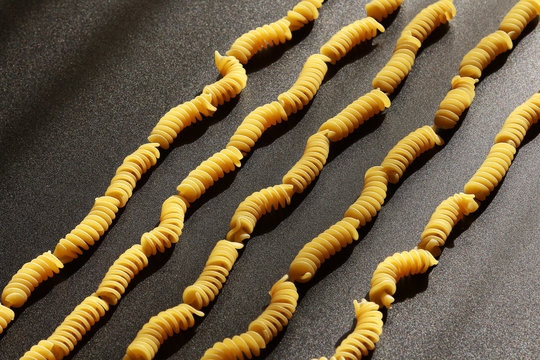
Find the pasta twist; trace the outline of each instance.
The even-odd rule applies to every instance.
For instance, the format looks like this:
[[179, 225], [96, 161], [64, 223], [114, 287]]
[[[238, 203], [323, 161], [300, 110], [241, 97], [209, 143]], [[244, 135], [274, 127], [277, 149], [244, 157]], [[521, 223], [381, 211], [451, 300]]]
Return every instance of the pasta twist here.
[[230, 226], [230, 230], [227, 235], [227, 240], [237, 242], [241, 242], [250, 238], [250, 234], [252, 233], [257, 222], [264, 214], [271, 212], [273, 207], [276, 211], [280, 206], [284, 207], [290, 203], [294, 190], [294, 186], [287, 184], [281, 184], [275, 186], [266, 188], [252, 194], [239, 204], [231, 220]]
[[300, 110], [312, 100], [321, 85], [328, 68], [326, 62], [330, 62], [330, 59], [324, 55], [318, 54], [314, 54], [307, 59], [296, 81], [290, 89], [278, 96], [278, 100], [282, 105], [287, 115], [288, 116]]
[[37, 345], [32, 346], [30, 350], [25, 353], [19, 360], [57, 360], [59, 357], [52, 351], [55, 350], [54, 344], [50, 341], [45, 340], [41, 340]]
[[369, 294], [370, 300], [382, 307], [384, 306], [389, 309], [394, 301], [393, 295], [395, 294], [397, 281], [405, 276], [414, 275], [426, 272], [428, 268], [438, 263], [431, 253], [425, 250], [414, 250], [401, 252], [388, 257], [378, 265], [373, 275], [371, 282], [371, 288]]
[[14, 275], [2, 292], [2, 302], [5, 306], [18, 308], [22, 306], [27, 300], [31, 293], [39, 284], [58, 273], [63, 266], [62, 262], [49, 251], [42, 254], [31, 261], [23, 265], [21, 269]]
[[94, 294], [84, 299], [64, 320], [61, 325], [57, 327], [51, 336], [46, 340], [53, 344], [52, 352], [56, 354], [56, 359], [60, 359], [68, 355], [87, 332], [90, 331], [91, 327], [102, 318], [109, 309], [109, 304], [105, 301], [101, 299]]
[[148, 265], [148, 259], [143, 250], [143, 246], [136, 244], [122, 254], [113, 264], [109, 269], [99, 286], [96, 292], [97, 296], [112, 305], [116, 305], [118, 301], [124, 293], [127, 287], [136, 274], [137, 274]]
[[[368, 356], [369, 352], [373, 350], [382, 332], [383, 322], [383, 314], [378, 310], [379, 306], [375, 303], [363, 300], [359, 303], [354, 299], [355, 314], [356, 316], [356, 323], [355, 328], [352, 333], [347, 336], [336, 349], [335, 353], [329, 360], [359, 360], [364, 356]], [[319, 360], [328, 360], [324, 357]]]
[[320, 53], [330, 58], [330, 62], [334, 64], [342, 58], [356, 46], [365, 41], [372, 39], [377, 35], [377, 31], [384, 32], [385, 28], [372, 17], [367, 17], [356, 21], [344, 27], [334, 35], [332, 36], [330, 40], [323, 45], [320, 50]]
[[390, 106], [390, 100], [387, 95], [379, 90], [372, 90], [372, 91], [361, 97], [349, 105], [334, 117], [324, 122], [318, 132], [329, 131], [327, 135], [330, 140], [334, 142], [338, 141], [346, 137], [366, 121], [375, 115], [383, 111]]
[[296, 287], [293, 282], [287, 280], [287, 274], [273, 285], [269, 293], [271, 297], [271, 302], [257, 319], [250, 323], [248, 330], [257, 332], [263, 337], [266, 345], [286, 326], [296, 310], [298, 297], [299, 297]]
[[215, 298], [218, 294], [238, 257], [238, 250], [242, 248], [244, 244], [224, 240], [220, 240], [213, 249], [202, 272], [194, 284], [187, 287], [183, 293], [183, 299], [184, 303], [188, 304], [199, 310], [209, 305]]
[[286, 112], [281, 103], [277, 101], [272, 102], [257, 108], [247, 115], [240, 125], [238, 127], [226, 147], [234, 147], [240, 150], [244, 154], [248, 154], [265, 131], [269, 128], [288, 119]]
[[395, 11], [402, 4], [404, 0], [373, 0], [368, 3], [365, 7], [367, 15], [374, 18], [379, 21], [381, 21], [387, 17]]
[[318, 9], [321, 7], [324, 0], [303, 0], [294, 6], [292, 10], [288, 11], [286, 18], [290, 23], [289, 27], [291, 31], [295, 31], [301, 28], [308, 23], [318, 18], [319, 14]]
[[242, 64], [246, 64], [253, 56], [264, 48], [286, 42], [292, 38], [289, 19], [283, 18], [275, 22], [259, 27], [244, 34], [237, 39], [235, 41], [226, 54], [237, 58]]
[[263, 350], [266, 346], [264, 339], [261, 335], [254, 331], [249, 331], [239, 335], [237, 335], [232, 338], [227, 338], [221, 342], [215, 343], [213, 347], [207, 350], [201, 358], [201, 360], [207, 360], [242, 359], [246, 358], [250, 359], [255, 356], [259, 356], [262, 348]]
[[7, 327], [10, 322], [14, 320], [15, 314], [11, 309], [1, 304], [0, 305], [0, 334], [2, 334], [3, 330]]
[[212, 104], [213, 96], [210, 93], [202, 94], [189, 101], [183, 103], [169, 110], [159, 121], [152, 130], [148, 140], [152, 143], [159, 143], [160, 148], [168, 149], [170, 145], [176, 138], [183, 129], [198, 121], [202, 120], [202, 116], [211, 116], [217, 110]]
[[465, 110], [469, 108], [475, 96], [475, 84], [479, 80], [467, 77], [460, 77], [459, 75], [452, 78], [452, 88], [441, 102], [438, 109], [435, 114], [434, 123], [437, 127], [444, 129], [450, 129], [455, 127], [459, 121], [461, 116]]
[[206, 86], [203, 90], [203, 94], [209, 94], [211, 97], [210, 103], [215, 107], [219, 105], [222, 105], [238, 95], [245, 88], [247, 81], [246, 71], [236, 58], [231, 56], [221, 56], [216, 50], [215, 55], [215, 63], [217, 68], [222, 76], [222, 78], [214, 83]]
[[366, 173], [363, 188], [361, 195], [356, 201], [346, 212], [344, 218], [326, 230], [304, 246], [297, 255], [290, 265], [289, 272], [289, 277], [291, 281], [300, 282], [307, 282], [312, 279], [316, 272], [325, 261], [346, 246], [358, 239], [358, 233], [356, 229], [360, 226], [364, 226], [368, 222], [375, 216], [380, 209], [386, 196], [387, 186], [387, 176], [380, 166], [370, 168]]
[[508, 143], [515, 147], [519, 147], [528, 129], [540, 119], [540, 93], [536, 93], [524, 103], [517, 107], [509, 116], [506, 120], [500, 132], [495, 136], [495, 143]]
[[203, 162], [185, 178], [177, 188], [178, 194], [184, 198], [190, 203], [192, 203], [199, 198], [218, 180], [241, 165], [242, 154], [236, 147], [226, 147]]
[[518, 38], [524, 29], [540, 12], [540, 0], [521, 0], [509, 11], [503, 19], [498, 29], [507, 32], [513, 41]]
[[330, 144], [328, 139], [325, 133], [316, 133], [308, 139], [304, 152], [301, 158], [287, 173], [283, 178], [283, 183], [293, 185], [295, 193], [302, 193], [305, 189], [319, 174], [326, 162], [329, 154]]
[[422, 43], [426, 40], [429, 35], [439, 26], [451, 20], [456, 15], [456, 9], [453, 4], [453, 0], [440, 0], [425, 8], [413, 18], [413, 19], [403, 30], [402, 34], [409, 32]]
[[482, 165], [473, 176], [466, 184], [464, 188], [465, 193], [474, 195], [476, 199], [483, 201], [499, 183], [506, 174], [516, 152], [516, 148], [510, 144], [504, 143], [497, 143], [492, 146], [488, 155]]
[[508, 34], [501, 30], [499, 30], [485, 37], [471, 50], [465, 55], [460, 64], [459, 75], [463, 77], [470, 77], [476, 79], [480, 78], [484, 69], [500, 54], [513, 48], [512, 40]]
[[474, 195], [459, 193], [452, 196], [442, 202], [436, 209], [432, 215], [421, 236], [421, 240], [416, 248], [427, 250], [434, 256], [439, 256], [441, 252], [440, 247], [444, 245], [454, 226], [462, 219], [464, 215], [468, 215], [478, 209], [479, 205], [474, 199]]
[[137, 334], [133, 341], [127, 349], [124, 360], [149, 360], [154, 358], [160, 346], [166, 339], [174, 334], [178, 334], [181, 331], [185, 331], [194, 326], [195, 322], [194, 315], [202, 317], [204, 313], [186, 304], [182, 304], [161, 312], [150, 319]]
[[383, 161], [381, 165], [387, 174], [390, 183], [397, 183], [400, 179], [407, 168], [419, 155], [431, 149], [436, 145], [442, 145], [443, 141], [441, 137], [437, 135], [432, 126], [424, 126], [412, 132], [400, 141], [392, 148]]

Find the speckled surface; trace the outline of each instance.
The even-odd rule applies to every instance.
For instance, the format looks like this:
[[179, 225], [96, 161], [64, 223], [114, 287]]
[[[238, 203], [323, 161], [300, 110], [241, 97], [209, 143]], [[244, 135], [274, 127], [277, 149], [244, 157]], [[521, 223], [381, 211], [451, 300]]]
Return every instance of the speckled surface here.
[[[23, 263], [50, 248], [85, 216], [95, 198], [103, 193], [119, 162], [143, 142], [155, 122], [171, 107], [193, 97], [218, 76], [213, 63], [214, 49], [223, 53], [239, 34], [282, 16], [296, 0], [202, 1], [22, 1], [1, 3], [0, 12], [0, 281], [2, 287]], [[538, 353], [540, 244], [540, 138], [537, 124], [519, 151], [502, 185], [479, 211], [457, 227], [437, 266], [428, 274], [400, 284], [395, 304], [385, 318], [385, 328], [371, 359], [533, 359]], [[379, 162], [398, 140], [421, 125], [430, 124], [463, 55], [484, 36], [493, 31], [515, 0], [456, 0], [457, 17], [428, 41], [390, 109], [332, 148], [330, 158], [319, 179], [305, 193], [293, 198], [293, 205], [263, 219], [239, 259], [221, 294], [194, 329], [168, 340], [158, 355], [159, 359], [197, 359], [215, 342], [244, 331], [270, 300], [266, 292], [288, 269], [288, 265], [302, 245], [339, 219], [361, 191], [364, 171]], [[289, 327], [263, 352], [263, 359], [308, 359], [329, 354], [354, 323], [353, 301], [367, 295], [371, 275], [378, 262], [395, 252], [413, 248], [437, 203], [461, 189], [483, 160], [506, 116], [540, 88], [540, 27], [530, 26], [512, 52], [496, 61], [477, 88], [477, 96], [459, 128], [447, 139], [446, 147], [421, 157], [398, 186], [393, 186], [378, 218], [362, 232], [361, 240], [325, 264], [310, 285], [300, 286], [301, 300]], [[120, 359], [139, 328], [154, 314], [179, 303], [183, 289], [195, 280], [214, 244], [226, 234], [230, 217], [239, 202], [252, 192], [277, 183], [302, 153], [306, 139], [327, 119], [370, 89], [371, 79], [388, 59], [400, 31], [429, 0], [407, 0], [385, 32], [332, 68], [312, 105], [298, 116], [268, 131], [237, 173], [226, 177], [190, 209], [179, 244], [153, 260], [132, 284], [123, 299], [76, 348], [72, 359]], [[16, 312], [16, 319], [0, 338], [0, 359], [15, 359], [51, 332], [83, 298], [93, 292], [113, 260], [158, 222], [161, 202], [175, 192], [176, 185], [200, 162], [224, 146], [237, 125], [250, 110], [269, 101], [293, 83], [304, 61], [341, 27], [364, 16], [364, 1], [328, 0], [315, 24], [295, 34], [293, 41], [254, 58], [248, 66], [249, 84], [237, 100], [219, 110], [215, 116], [186, 130], [139, 186], [129, 203], [99, 244], [34, 293], [28, 304]]]

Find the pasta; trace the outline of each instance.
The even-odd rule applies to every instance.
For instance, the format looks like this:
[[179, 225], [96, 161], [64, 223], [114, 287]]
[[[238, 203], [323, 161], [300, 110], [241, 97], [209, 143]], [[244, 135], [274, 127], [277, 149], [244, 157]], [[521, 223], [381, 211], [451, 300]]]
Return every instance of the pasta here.
[[476, 199], [483, 201], [499, 183], [506, 174], [516, 152], [516, 148], [510, 144], [504, 143], [498, 143], [493, 145], [485, 161], [473, 176], [466, 184], [464, 188], [465, 193], [474, 195]]
[[394, 50], [392, 57], [382, 70], [376, 75], [372, 83], [374, 89], [379, 89], [388, 94], [392, 93], [409, 73], [415, 60], [416, 54], [421, 45], [436, 28], [452, 19], [456, 12], [456, 10], [451, 0], [441, 0], [423, 9], [403, 30]]
[[431, 253], [425, 250], [420, 249], [418, 250], [414, 249], [400, 253], [396, 253], [392, 256], [387, 257], [384, 261], [379, 264], [373, 275], [371, 282], [371, 288], [369, 294], [370, 300], [382, 307], [384, 306], [389, 309], [394, 301], [393, 295], [396, 293], [396, 285], [400, 278], [405, 276], [414, 275], [426, 272], [428, 268], [438, 263]]
[[397, 143], [386, 156], [381, 165], [383, 169], [387, 174], [390, 183], [397, 183], [402, 176], [407, 167], [420, 155], [426, 151], [431, 149], [436, 145], [443, 145], [443, 140], [435, 132], [432, 126], [424, 126], [411, 133]]
[[478, 209], [479, 205], [475, 200], [473, 195], [459, 193], [452, 196], [442, 202], [436, 209], [432, 215], [421, 236], [421, 240], [417, 247], [419, 249], [423, 249], [428, 251], [434, 256], [439, 256], [441, 252], [440, 247], [444, 246], [447, 239], [454, 226], [462, 219], [464, 215], [468, 215]]
[[459, 75], [463, 77], [470, 77], [476, 79], [480, 78], [484, 69], [500, 54], [513, 48], [512, 40], [508, 34], [501, 30], [499, 30], [485, 37], [470, 51], [465, 55], [460, 65]]
[[374, 18], [379, 21], [381, 21], [387, 17], [395, 11], [402, 4], [404, 0], [373, 0], [368, 3], [365, 7], [367, 15]]
[[308, 23], [318, 18], [319, 14], [317, 9], [321, 7], [324, 0], [303, 0], [294, 6], [292, 10], [288, 11], [286, 18], [290, 23], [289, 27], [291, 31], [295, 31], [301, 28]]
[[519, 147], [528, 129], [540, 119], [540, 93], [536, 93], [528, 100], [515, 109], [506, 120], [502, 128], [495, 138], [495, 143], [508, 143], [516, 148]]
[[161, 312], [157, 315], [152, 317], [137, 334], [135, 339], [128, 348], [124, 359], [140, 359], [149, 360], [154, 358], [160, 346], [168, 337], [191, 328], [195, 323], [194, 315], [201, 316], [205, 314], [187, 304], [181, 304], [177, 306]]
[[222, 78], [214, 83], [206, 86], [203, 90], [203, 97], [206, 93], [211, 96], [210, 104], [215, 107], [219, 105], [222, 105], [238, 95], [245, 88], [247, 81], [246, 71], [236, 58], [229, 56], [221, 56], [216, 50], [215, 55], [215, 63], [218, 70], [222, 76]]
[[377, 35], [377, 31], [384, 32], [385, 30], [383, 26], [370, 16], [369, 17], [356, 21], [344, 27], [334, 35], [333, 35], [331, 39], [320, 48], [320, 53], [328, 57], [333, 65], [342, 58], [356, 46], [365, 41], [372, 39]]
[[32, 346], [32, 348], [21, 357], [20, 360], [34, 360], [38, 359], [43, 360], [56, 360], [57, 356], [53, 352], [54, 344], [51, 342], [46, 340], [42, 340], [36, 345]]
[[213, 249], [202, 272], [196, 282], [185, 289], [183, 293], [183, 299], [184, 303], [188, 304], [199, 310], [209, 305], [217, 296], [234, 264], [238, 257], [238, 250], [242, 248], [244, 244], [224, 240], [220, 240]]
[[528, 23], [530, 23], [540, 12], [540, 0], [521, 0], [511, 9], [503, 19], [498, 29], [507, 32], [513, 41], [518, 38]]
[[438, 109], [435, 114], [434, 123], [437, 127], [444, 129], [450, 129], [455, 127], [464, 111], [470, 107], [475, 95], [475, 84], [479, 80], [467, 77], [460, 77], [459, 75], [452, 78], [452, 88], [441, 102]]
[[264, 339], [261, 335], [254, 331], [249, 331], [239, 335], [235, 335], [232, 339], [227, 337], [223, 342], [218, 342], [211, 348], [207, 350], [201, 358], [201, 360], [212, 360], [235, 359], [243, 359], [246, 357], [250, 359], [255, 356], [260, 356], [260, 351], [266, 347]]
[[[382, 332], [383, 320], [382, 322], [383, 314], [378, 310], [379, 306], [373, 302], [369, 302], [364, 299], [359, 304], [355, 299], [354, 301], [356, 320], [355, 328], [352, 333], [347, 336], [336, 349], [335, 353], [329, 360], [355, 360], [360, 359], [364, 356], [368, 356], [369, 352], [375, 348], [375, 344], [379, 341], [379, 337]], [[318, 360], [327, 360], [324, 356]]]
[[14, 311], [9, 308], [5, 306], [0, 304], [0, 334], [2, 334], [3, 330], [7, 327], [10, 322], [14, 320], [15, 315]]
[[63, 266], [62, 262], [49, 251], [44, 253], [33, 260], [23, 265], [23, 266], [12, 278], [2, 292], [2, 302], [5, 306], [18, 308], [22, 306], [27, 300], [31, 293], [40, 283], [46, 280], [54, 275], [54, 273], [58, 273]]

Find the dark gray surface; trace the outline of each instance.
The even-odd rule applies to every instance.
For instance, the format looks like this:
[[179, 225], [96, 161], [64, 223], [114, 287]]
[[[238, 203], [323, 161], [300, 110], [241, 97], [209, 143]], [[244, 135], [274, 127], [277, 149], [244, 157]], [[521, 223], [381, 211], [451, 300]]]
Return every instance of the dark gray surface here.
[[[296, 0], [209, 1], [91, 1], [79, 2], [55, 1], [4, 1], [1, 7], [0, 86], [0, 284], [2, 288], [23, 263], [49, 249], [85, 216], [95, 197], [102, 195], [122, 158], [142, 144], [156, 121], [171, 107], [189, 99], [218, 77], [213, 62], [213, 50], [223, 52], [243, 32], [281, 17]], [[383, 334], [372, 359], [532, 359], [538, 352], [540, 223], [539, 141], [537, 124], [519, 151], [504, 183], [479, 211], [461, 224], [430, 275], [416, 278], [399, 286], [397, 301], [386, 317]], [[332, 148], [330, 159], [317, 182], [302, 195], [294, 197], [292, 206], [264, 218], [243, 252], [221, 294], [195, 329], [167, 341], [157, 358], [197, 359], [215, 342], [244, 331], [270, 300], [266, 292], [288, 269], [288, 265], [302, 245], [336, 221], [360, 193], [365, 169], [380, 163], [389, 149], [408, 132], [432, 122], [433, 114], [448, 89], [462, 56], [484, 36], [495, 30], [514, 0], [455, 1], [458, 16], [426, 45], [390, 110]], [[353, 299], [361, 299], [368, 292], [371, 275], [378, 262], [395, 252], [411, 249], [438, 203], [459, 190], [480, 165], [508, 113], [540, 89], [540, 28], [528, 33], [508, 56], [502, 56], [477, 88], [477, 96], [463, 122], [442, 150], [422, 156], [399, 186], [392, 186], [386, 205], [358, 242], [327, 263], [309, 286], [302, 286], [298, 310], [284, 333], [271, 343], [261, 359], [308, 359], [329, 354], [354, 323]], [[179, 303], [183, 289], [195, 280], [215, 242], [225, 236], [231, 215], [239, 202], [254, 191], [277, 183], [302, 152], [306, 140], [323, 122], [370, 89], [371, 80], [390, 55], [400, 31], [429, 0], [407, 0], [386, 32], [333, 68], [308, 110], [267, 132], [239, 171], [225, 178], [190, 209], [180, 242], [165, 254], [153, 258], [122, 299], [76, 349], [73, 359], [119, 359], [139, 329], [152, 315]], [[163, 155], [155, 169], [139, 185], [130, 202], [98, 245], [34, 293], [28, 304], [16, 312], [16, 319], [0, 338], [0, 359], [15, 359], [51, 332], [83, 298], [93, 292], [113, 260], [158, 222], [161, 202], [175, 192], [176, 185], [200, 162], [223, 147], [244, 116], [255, 107], [272, 100], [293, 83], [305, 60], [341, 27], [364, 16], [365, 1], [330, 0], [322, 6], [320, 18], [306, 30], [296, 33], [293, 41], [254, 58], [250, 64], [248, 86], [238, 98], [211, 117], [182, 133], [174, 148]]]

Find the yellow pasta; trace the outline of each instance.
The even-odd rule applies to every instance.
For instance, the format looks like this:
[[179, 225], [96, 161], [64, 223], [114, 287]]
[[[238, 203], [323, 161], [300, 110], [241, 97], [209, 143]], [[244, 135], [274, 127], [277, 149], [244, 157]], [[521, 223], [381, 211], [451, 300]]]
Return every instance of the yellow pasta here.
[[18, 308], [22, 306], [27, 300], [31, 293], [38, 285], [60, 271], [63, 266], [62, 262], [49, 251], [44, 253], [31, 261], [23, 265], [21, 269], [14, 275], [2, 292], [2, 302], [5, 306]]
[[242, 248], [244, 244], [224, 240], [220, 240], [213, 249], [202, 272], [194, 284], [187, 287], [183, 293], [183, 299], [184, 303], [188, 304], [199, 310], [209, 305], [215, 299], [226, 280], [234, 264], [238, 257], [238, 250]]
[[265, 348], [266, 346], [264, 339], [261, 335], [254, 331], [250, 331], [237, 335], [232, 338], [227, 338], [222, 342], [218, 342], [211, 348], [207, 350], [201, 358], [201, 360], [212, 360], [235, 359], [242, 359], [246, 358], [250, 359], [260, 355], [261, 350]]
[[32, 346], [32, 348], [21, 357], [20, 360], [37, 360], [35, 359], [44, 360], [57, 360], [58, 358], [54, 352], [55, 348], [54, 344], [51, 342], [46, 340], [42, 340], [36, 345]]
[[507, 143], [515, 147], [519, 147], [526, 133], [533, 124], [537, 123], [540, 118], [540, 93], [536, 93], [524, 103], [517, 107], [509, 116], [506, 120], [500, 132], [495, 136], [495, 143]]
[[[383, 314], [378, 310], [379, 306], [375, 303], [366, 301], [364, 298], [359, 304], [355, 299], [354, 301], [356, 320], [356, 324], [353, 332], [346, 337], [336, 349], [335, 353], [329, 360], [359, 360], [364, 356], [368, 356], [369, 352], [375, 348], [375, 344], [379, 341], [379, 337], [382, 332], [383, 320], [382, 322]], [[324, 356], [318, 360], [328, 360]]]
[[432, 215], [421, 236], [421, 240], [417, 246], [418, 249], [423, 249], [428, 251], [434, 256], [439, 256], [441, 252], [441, 248], [445, 243], [453, 228], [464, 216], [476, 211], [480, 205], [474, 200], [474, 195], [459, 193], [452, 196], [442, 202], [436, 209]]
[[487, 157], [481, 166], [469, 181], [465, 185], [464, 189], [465, 193], [474, 195], [476, 199], [483, 201], [493, 190], [499, 183], [506, 174], [516, 152], [516, 148], [510, 144], [504, 143], [497, 143], [492, 146]]
[[222, 78], [214, 83], [206, 86], [203, 90], [202, 94], [209, 94], [211, 97], [210, 103], [215, 107], [219, 105], [222, 105], [238, 95], [245, 88], [247, 81], [246, 71], [236, 58], [229, 56], [221, 56], [216, 50], [215, 55], [215, 63], [218, 70], [222, 76]]
[[372, 90], [372, 91], [362, 96], [342, 110], [339, 114], [323, 123], [318, 131], [321, 132], [328, 131], [327, 137], [334, 142], [338, 141], [346, 137], [366, 121], [375, 115], [383, 111], [391, 105], [388, 96], [379, 90]]
[[357, 227], [363, 226], [375, 216], [380, 209], [386, 196], [387, 186], [387, 176], [380, 166], [370, 168], [366, 173], [363, 190], [360, 196], [356, 201], [347, 211], [344, 218], [326, 230], [304, 246], [297, 255], [290, 265], [289, 272], [289, 277], [291, 281], [300, 282], [306, 282], [311, 280], [324, 261], [338, 252], [358, 238]]
[[152, 317], [149, 322], [144, 325], [142, 329], [138, 332], [134, 341], [130, 344], [124, 357], [125, 360], [150, 360], [154, 358], [161, 344], [168, 338], [173, 335], [191, 328], [195, 323], [194, 315], [201, 316], [205, 314], [187, 304], [182, 304], [161, 312], [157, 315]]
[[521, 0], [511, 9], [503, 19], [499, 27], [499, 29], [509, 34], [512, 40], [514, 40], [518, 38], [528, 23], [530, 23], [540, 12], [540, 0]]
[[499, 30], [485, 37], [470, 51], [465, 55], [460, 65], [459, 75], [463, 77], [470, 77], [476, 79], [480, 78], [484, 69], [500, 54], [513, 48], [512, 40], [508, 34], [501, 30]]
[[287, 173], [283, 178], [283, 183], [293, 185], [295, 193], [302, 193], [305, 189], [319, 174], [326, 162], [328, 157], [330, 144], [328, 139], [324, 133], [316, 133], [308, 139], [304, 152], [301, 158]]
[[294, 6], [292, 10], [288, 11], [286, 18], [290, 23], [289, 27], [291, 31], [295, 31], [301, 28], [305, 25], [314, 20], [318, 18], [319, 14], [318, 9], [321, 7], [324, 0], [303, 0]]
[[384, 32], [385, 30], [383, 26], [370, 16], [350, 24], [344, 27], [338, 32], [326, 43], [320, 48], [320, 53], [328, 57], [333, 65], [342, 58], [356, 46], [365, 41], [372, 39], [377, 35], [377, 31]]
[[427, 39], [427, 38], [436, 28], [452, 19], [456, 14], [456, 10], [452, 0], [440, 0], [425, 8], [406, 26], [402, 32], [403, 33], [409, 32], [422, 43]]
[[437, 127], [444, 129], [450, 129], [456, 126], [463, 112], [470, 107], [475, 95], [475, 84], [479, 80], [467, 77], [460, 77], [459, 75], [452, 78], [452, 88], [441, 102], [438, 109], [435, 114], [434, 123]]
[[277, 210], [280, 206], [284, 207], [290, 203], [294, 190], [294, 186], [287, 184], [281, 184], [275, 186], [266, 188], [252, 194], [239, 204], [231, 220], [230, 226], [230, 230], [227, 235], [227, 240], [237, 242], [241, 242], [250, 238], [250, 235], [253, 231], [257, 221], [265, 214], [269, 212], [273, 209]]
[[387, 17], [395, 11], [402, 4], [404, 0], [373, 0], [368, 3], [365, 7], [367, 15], [374, 18], [379, 21], [381, 21]]
[[10, 322], [14, 320], [15, 315], [14, 311], [9, 308], [5, 306], [0, 304], [0, 334], [2, 334], [3, 330], [7, 327]]
[[397, 282], [402, 278], [406, 276], [424, 273], [432, 266], [438, 263], [431, 253], [425, 250], [414, 250], [396, 253], [392, 256], [387, 257], [384, 261], [379, 264], [373, 275], [371, 282], [371, 288], [369, 294], [370, 300], [382, 307], [384, 306], [389, 309], [394, 301], [393, 295], [395, 294]]
[[396, 144], [386, 156], [381, 165], [388, 176], [390, 183], [397, 183], [402, 176], [407, 167], [421, 154], [431, 149], [436, 145], [442, 145], [443, 141], [441, 137], [437, 135], [432, 126], [424, 126], [411, 133]]

